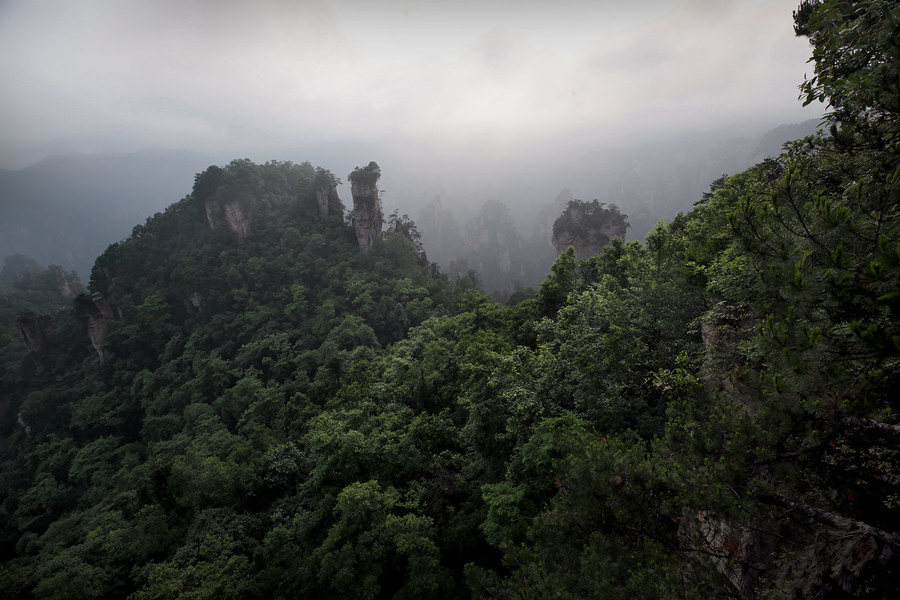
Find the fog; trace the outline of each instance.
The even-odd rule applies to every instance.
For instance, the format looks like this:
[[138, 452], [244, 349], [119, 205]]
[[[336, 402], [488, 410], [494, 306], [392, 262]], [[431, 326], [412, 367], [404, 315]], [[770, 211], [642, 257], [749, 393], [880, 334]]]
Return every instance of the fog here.
[[307, 0], [216, 1], [154, 0], [6, 0], [0, 4], [0, 74], [5, 88], [0, 100], [0, 168], [19, 169], [50, 155], [71, 152], [101, 153], [166, 148], [202, 153], [217, 163], [240, 157], [313, 162], [343, 177], [355, 166], [375, 159], [382, 166], [385, 204], [411, 213], [438, 194], [465, 212], [493, 197], [514, 205], [522, 223], [565, 187], [584, 198], [603, 196], [609, 160], [655, 146], [700, 156], [727, 140], [757, 136], [774, 127], [820, 116], [822, 107], [801, 107], [797, 87], [810, 70], [808, 43], [793, 35], [791, 14], [798, 0], [651, 0], [633, 3], [575, 0], [549, 2], [397, 0], [390, 2]]

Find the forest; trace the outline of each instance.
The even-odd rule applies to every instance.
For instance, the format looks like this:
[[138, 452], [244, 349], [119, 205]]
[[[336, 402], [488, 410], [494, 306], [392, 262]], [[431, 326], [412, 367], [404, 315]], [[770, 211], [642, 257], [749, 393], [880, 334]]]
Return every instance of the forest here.
[[[480, 290], [476, 271], [450, 279], [425, 254], [416, 225], [404, 214], [381, 215], [376, 162], [352, 171], [353, 208], [336, 195], [337, 175], [311, 163], [233, 161], [198, 173], [192, 191], [99, 255], [84, 289], [73, 274], [12, 256], [0, 274], [0, 597], [17, 599], [494, 598], [720, 598], [833, 600], [896, 598], [900, 569], [900, 65], [900, 7], [888, 0], [805, 0], [794, 13], [795, 31], [810, 41], [815, 75], [800, 84], [801, 101], [828, 106], [821, 133], [785, 145], [782, 154], [715, 181], [691, 210], [655, 227], [642, 242], [604, 237], [604, 249], [587, 257], [568, 246], [536, 289], [521, 289], [502, 304]], [[567, 210], [554, 230], [577, 230], [575, 213]], [[601, 205], [581, 203], [581, 213], [599, 214]]]

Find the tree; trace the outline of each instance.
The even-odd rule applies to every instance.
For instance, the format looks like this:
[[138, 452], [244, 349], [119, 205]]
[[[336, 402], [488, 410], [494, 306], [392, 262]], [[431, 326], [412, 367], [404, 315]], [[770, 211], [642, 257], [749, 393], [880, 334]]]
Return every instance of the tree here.
[[363, 167], [358, 166], [349, 174], [348, 179], [353, 183], [357, 183], [367, 185], [375, 185], [381, 176], [381, 170], [379, 166], [376, 162], [372, 161], [367, 166]]
[[888, 0], [805, 0], [794, 13], [796, 34], [809, 39], [813, 49], [812, 59], [815, 63], [815, 75], [800, 85], [805, 105], [817, 101], [827, 103], [833, 111], [826, 116], [834, 126], [837, 140], [855, 137], [873, 149], [896, 153], [900, 142], [900, 92], [896, 84], [900, 76], [900, 42], [897, 35], [900, 30], [900, 7]]

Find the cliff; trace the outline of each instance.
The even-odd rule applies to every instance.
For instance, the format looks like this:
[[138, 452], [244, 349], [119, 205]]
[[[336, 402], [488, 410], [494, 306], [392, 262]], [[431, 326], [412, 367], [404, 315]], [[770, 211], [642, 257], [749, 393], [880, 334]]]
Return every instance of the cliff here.
[[55, 265], [50, 265], [47, 269], [55, 281], [57, 291], [62, 298], [73, 298], [83, 292], [83, 287], [77, 276], [74, 272], [67, 273], [61, 266]]
[[45, 316], [38, 316], [32, 312], [25, 312], [16, 319], [16, 324], [26, 349], [32, 354], [40, 354], [45, 348], [45, 337], [44, 333], [49, 323], [49, 317]]
[[208, 223], [211, 229], [224, 226], [228, 228], [240, 243], [245, 240], [252, 230], [253, 216], [251, 205], [253, 198], [248, 194], [241, 194], [240, 196], [228, 199], [224, 199], [218, 194], [204, 201], [204, 206]]
[[629, 226], [626, 220], [627, 216], [620, 213], [618, 208], [613, 205], [607, 206], [595, 200], [590, 203], [572, 199], [554, 223], [552, 242], [559, 256], [570, 246], [574, 247], [577, 258], [584, 259], [599, 253], [613, 238], [619, 238], [624, 240], [626, 231]]
[[330, 172], [318, 167], [314, 181], [314, 195], [319, 214], [324, 217], [333, 214], [343, 219], [343, 205], [337, 193], [337, 186], [339, 182]]
[[356, 234], [359, 247], [364, 251], [368, 251], [374, 244], [375, 240], [381, 236], [383, 223], [383, 215], [377, 186], [377, 182], [380, 177], [380, 169], [375, 162], [371, 162], [364, 168], [357, 167], [349, 176], [353, 201], [352, 223]]
[[75, 302], [76, 309], [86, 322], [87, 333], [92, 345], [101, 361], [105, 361], [106, 353], [103, 347], [107, 332], [110, 323], [121, 319], [122, 315], [112, 307], [104, 296], [99, 293], [94, 293], [89, 296], [85, 295], [79, 296]]
[[256, 202], [254, 191], [260, 188], [259, 176], [251, 162], [244, 160], [236, 160], [229, 164], [227, 169], [212, 166], [202, 173], [196, 176], [193, 194], [195, 199], [202, 204], [210, 230], [215, 230], [224, 227], [231, 231], [238, 242], [244, 241], [253, 229], [254, 209]]

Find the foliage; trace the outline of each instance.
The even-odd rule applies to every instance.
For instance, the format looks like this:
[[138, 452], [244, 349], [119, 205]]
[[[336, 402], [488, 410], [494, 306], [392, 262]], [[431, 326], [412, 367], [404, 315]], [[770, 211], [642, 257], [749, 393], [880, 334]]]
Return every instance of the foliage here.
[[[395, 212], [386, 237], [360, 253], [352, 229], [335, 212], [320, 213], [315, 190], [334, 187], [334, 176], [307, 163], [237, 161], [198, 174], [192, 194], [151, 218], [97, 259], [88, 294], [77, 297], [74, 308], [18, 313], [0, 329], [0, 590], [8, 598], [106, 598], [467, 597], [530, 598], [893, 597], [896, 581], [900, 482], [896, 388], [900, 380], [900, 225], [893, 91], [882, 79], [892, 73], [897, 11], [888, 2], [804, 2], [797, 14], [797, 29], [813, 41], [817, 77], [803, 89], [832, 103], [832, 132], [788, 144], [781, 155], [714, 183], [692, 211], [655, 228], [644, 243], [613, 240], [598, 254], [579, 261], [571, 248], [561, 254], [539, 289], [503, 306], [475, 289], [476, 273], [452, 284], [425, 260], [414, 223]], [[14, 320], [41, 331], [41, 351], [23, 349]], [[350, 176], [352, 182], [381, 174], [373, 162]], [[228, 213], [245, 217], [239, 236], [227, 224]]]
[[601, 203], [596, 199], [591, 202], [587, 202], [579, 200], [570, 200], [563, 212], [553, 223], [553, 239], [562, 241], [566, 245], [578, 245], [579, 241], [585, 243], [596, 238], [599, 245], [604, 245], [609, 242], [612, 232], [620, 232], [621, 236], [629, 226], [626, 220], [628, 216], [622, 214], [617, 206]]
[[365, 185], [375, 185], [381, 176], [381, 170], [377, 163], [373, 161], [364, 167], [357, 167], [349, 174], [348, 179], [353, 183], [357, 183]]

